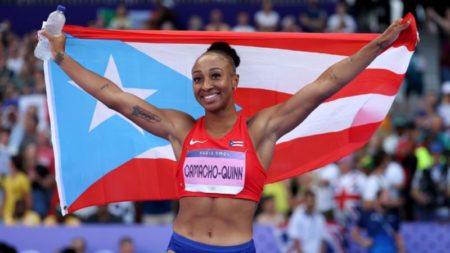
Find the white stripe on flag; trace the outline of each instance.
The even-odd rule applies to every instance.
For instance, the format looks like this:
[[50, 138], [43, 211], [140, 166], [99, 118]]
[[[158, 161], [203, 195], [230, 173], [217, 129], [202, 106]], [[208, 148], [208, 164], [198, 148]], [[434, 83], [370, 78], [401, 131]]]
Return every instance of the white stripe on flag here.
[[137, 156], [135, 157], [138, 158], [157, 159], [167, 159], [175, 161], [175, 156], [172, 149], [171, 145], [164, 145], [166, 146], [161, 146], [154, 148], [152, 148], [144, 152]]
[[51, 69], [48, 61], [44, 61], [43, 66], [44, 70], [45, 80], [47, 99], [49, 101], [48, 105], [49, 109], [48, 108], [49, 113], [51, 128], [51, 136], [54, 153], [55, 161], [55, 179], [57, 186], [58, 190], [58, 194], [60, 202], [61, 211], [62, 215], [66, 215], [68, 212], [64, 207], [68, 206], [66, 198], [64, 186], [62, 178], [62, 172], [60, 160], [61, 155], [60, 152], [60, 141], [57, 122], [57, 114], [54, 107], [55, 103], [53, 91], [53, 82], [52, 78]]
[[366, 94], [368, 95], [363, 95], [348, 97], [321, 104], [321, 105], [312, 112], [301, 124], [278, 140], [277, 144], [301, 137], [303, 137], [332, 132], [340, 131], [348, 128], [382, 121], [387, 113], [395, 97], [396, 96], [387, 96], [375, 94]]
[[[241, 66], [237, 69], [240, 75], [240, 80], [239, 87], [264, 89], [293, 94], [306, 85], [312, 82], [327, 68], [338, 61], [345, 58], [345, 56], [329, 54], [279, 49], [244, 46], [235, 46], [242, 60]], [[165, 44], [127, 43], [131, 46], [169, 67], [188, 78], [191, 78], [191, 69], [197, 57], [201, 55], [206, 49], [208, 45], [178, 44]], [[408, 65], [409, 60], [413, 53], [403, 46], [396, 48], [390, 48], [382, 54], [373, 62], [369, 65], [368, 69], [383, 69], [399, 74], [404, 74]], [[274, 66], [277, 66], [275, 72]]]

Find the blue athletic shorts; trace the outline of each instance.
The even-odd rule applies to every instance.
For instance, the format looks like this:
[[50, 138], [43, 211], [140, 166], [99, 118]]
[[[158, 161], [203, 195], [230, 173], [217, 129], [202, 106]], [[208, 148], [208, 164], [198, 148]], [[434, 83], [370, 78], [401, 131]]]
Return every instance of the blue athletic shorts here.
[[171, 239], [169, 243], [168, 250], [172, 250], [176, 253], [256, 253], [254, 242], [255, 241], [251, 240], [243, 244], [232, 246], [217, 246], [205, 244], [193, 241], [178, 234], [173, 233]]

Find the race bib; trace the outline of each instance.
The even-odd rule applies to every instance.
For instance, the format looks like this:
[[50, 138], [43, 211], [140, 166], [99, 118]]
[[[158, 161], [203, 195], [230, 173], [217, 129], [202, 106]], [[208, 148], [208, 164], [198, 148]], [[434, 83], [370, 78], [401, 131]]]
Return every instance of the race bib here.
[[192, 150], [187, 153], [183, 167], [183, 172], [186, 191], [225, 194], [238, 194], [244, 188], [245, 176], [245, 152], [241, 152], [225, 150], [211, 149], [204, 149], [200, 150]]

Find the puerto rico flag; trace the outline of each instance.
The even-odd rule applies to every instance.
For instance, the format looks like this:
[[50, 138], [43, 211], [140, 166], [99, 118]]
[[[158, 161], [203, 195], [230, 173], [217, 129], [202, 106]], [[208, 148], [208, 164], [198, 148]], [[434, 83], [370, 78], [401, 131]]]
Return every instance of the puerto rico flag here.
[[[64, 30], [68, 35], [66, 52], [85, 67], [111, 80], [123, 89], [160, 108], [168, 108], [184, 111], [197, 118], [205, 113], [197, 103], [192, 92], [191, 69], [197, 57], [203, 53], [212, 42], [223, 41], [230, 43], [241, 57], [242, 62], [238, 70], [240, 81], [236, 96], [236, 103], [247, 117], [262, 109], [287, 100], [294, 93], [313, 81], [328, 67], [356, 51], [375, 38], [379, 34], [329, 34], [166, 31], [115, 31], [66, 26]], [[53, 141], [56, 160], [58, 189], [63, 213], [72, 212], [83, 207], [127, 200], [156, 200], [177, 198], [175, 174], [176, 160], [168, 142], [152, 135], [96, 100], [77, 86], [54, 62], [48, 61], [44, 66], [51, 120]], [[386, 50], [365, 70], [354, 80], [332, 97], [325, 101], [301, 124], [278, 141], [267, 181], [269, 183], [302, 174], [332, 162], [352, 152], [366, 143], [387, 114], [400, 86], [417, 42], [417, 32], [413, 17], [409, 15], [404, 19], [411, 19], [411, 24], [391, 47]], [[240, 145], [237, 140], [229, 145]]]

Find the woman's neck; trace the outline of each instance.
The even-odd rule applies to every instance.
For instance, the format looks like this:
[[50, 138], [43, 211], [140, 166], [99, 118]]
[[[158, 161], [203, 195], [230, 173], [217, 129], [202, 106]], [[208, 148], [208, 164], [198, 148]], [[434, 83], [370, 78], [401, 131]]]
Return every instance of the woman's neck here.
[[237, 119], [238, 113], [234, 107], [227, 110], [222, 111], [218, 112], [205, 112], [205, 127], [210, 136], [216, 138], [220, 138], [226, 135], [233, 127]]

